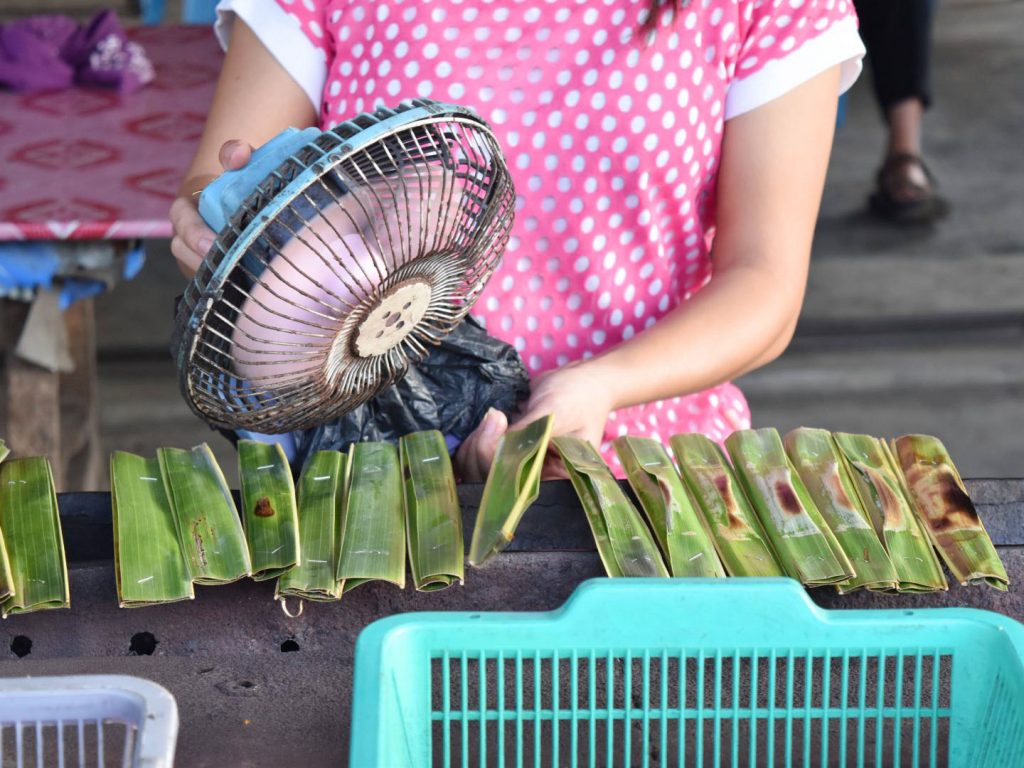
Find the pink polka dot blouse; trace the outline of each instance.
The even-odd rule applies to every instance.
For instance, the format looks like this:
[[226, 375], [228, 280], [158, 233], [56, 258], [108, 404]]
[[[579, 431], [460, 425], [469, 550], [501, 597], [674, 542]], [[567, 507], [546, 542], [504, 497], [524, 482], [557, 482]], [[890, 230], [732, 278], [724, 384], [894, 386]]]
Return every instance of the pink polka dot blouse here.
[[[677, 14], [665, 10], [653, 35], [639, 33], [648, 0], [221, 0], [217, 32], [226, 46], [233, 17], [241, 16], [316, 105], [325, 128], [365, 111], [420, 96], [472, 107], [491, 124], [505, 152], [518, 191], [516, 221], [505, 257], [473, 311], [491, 333], [517, 347], [532, 375], [585, 358], [634, 336], [698, 292], [714, 276], [710, 253], [715, 231], [715, 189], [724, 121], [770, 101], [838, 63], [844, 91], [857, 78], [863, 53], [851, 0], [692, 0]], [[738, 388], [727, 382], [706, 391], [618, 411], [609, 417], [602, 450], [614, 462], [609, 440], [626, 433], [664, 439], [678, 432], [700, 431], [721, 442], [733, 430], [750, 426], [749, 408]]]

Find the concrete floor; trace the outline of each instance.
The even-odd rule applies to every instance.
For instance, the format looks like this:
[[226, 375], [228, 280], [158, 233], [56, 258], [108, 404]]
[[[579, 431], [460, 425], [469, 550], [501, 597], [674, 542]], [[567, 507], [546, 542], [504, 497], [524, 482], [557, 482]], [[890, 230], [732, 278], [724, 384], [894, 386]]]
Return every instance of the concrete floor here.
[[[881, 155], [884, 133], [871, 97], [867, 72], [852, 92], [845, 122], [837, 137], [815, 242], [810, 284], [797, 339], [783, 358], [742, 380], [759, 426], [816, 426], [886, 435], [922, 430], [942, 436], [965, 474], [979, 477], [1024, 476], [1024, 409], [1020, 406], [1024, 389], [1024, 218], [1024, 156], [1019, 138], [1024, 127], [1024, 46], [1024, 2], [942, 4], [937, 21], [934, 77], [936, 102], [926, 121], [926, 156], [954, 210], [950, 219], [931, 229], [898, 230], [869, 220], [863, 210]], [[159, 445], [188, 445], [209, 439], [232, 477], [234, 460], [226, 443], [196, 419], [178, 395], [172, 364], [166, 354], [174, 297], [183, 287], [164, 243], [150, 243], [148, 266], [136, 282], [99, 300], [102, 418], [106, 447], [150, 453]]]

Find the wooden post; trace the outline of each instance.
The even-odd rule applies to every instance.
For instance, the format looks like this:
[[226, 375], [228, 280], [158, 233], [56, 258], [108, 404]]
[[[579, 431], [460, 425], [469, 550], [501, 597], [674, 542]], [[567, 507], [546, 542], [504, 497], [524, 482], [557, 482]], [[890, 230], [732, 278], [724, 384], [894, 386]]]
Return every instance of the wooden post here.
[[13, 453], [22, 456], [47, 455], [53, 466], [55, 483], [59, 491], [64, 489], [64, 467], [62, 462], [59, 384], [59, 375], [20, 359], [15, 355], [14, 350], [29, 310], [29, 304], [0, 298], [0, 351], [3, 367], [0, 376], [0, 409], [2, 434]]
[[60, 431], [60, 443], [65, 487], [70, 491], [104, 490], [104, 465], [99, 426], [99, 405], [94, 300], [90, 298], [75, 302], [64, 314], [69, 348], [74, 365], [74, 371], [59, 375]]

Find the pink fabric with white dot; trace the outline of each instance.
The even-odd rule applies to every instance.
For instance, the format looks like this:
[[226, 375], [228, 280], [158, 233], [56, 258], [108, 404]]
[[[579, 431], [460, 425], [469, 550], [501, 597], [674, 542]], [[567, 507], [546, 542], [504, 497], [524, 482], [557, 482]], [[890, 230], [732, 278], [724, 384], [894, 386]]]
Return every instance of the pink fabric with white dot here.
[[[504, 150], [518, 191], [516, 221], [506, 256], [473, 311], [494, 335], [516, 346], [533, 375], [587, 357], [636, 335], [695, 294], [712, 278], [716, 179], [724, 121], [774, 98], [831, 66], [843, 63], [843, 89], [856, 78], [863, 53], [851, 3], [841, 0], [694, 0], [675, 17], [666, 11], [652, 40], [642, 40], [637, 30], [646, 12], [647, 0], [547, 1], [279, 0], [227, 0], [221, 4], [222, 29], [232, 10], [245, 20], [318, 105], [324, 128], [365, 111], [418, 96], [470, 106], [490, 122]], [[623, 433], [666, 439], [672, 434], [697, 430], [721, 442], [732, 430], [750, 427], [749, 409], [739, 389], [728, 383], [700, 393], [612, 413], [602, 449], [606, 458], [617, 463], [608, 441]]]

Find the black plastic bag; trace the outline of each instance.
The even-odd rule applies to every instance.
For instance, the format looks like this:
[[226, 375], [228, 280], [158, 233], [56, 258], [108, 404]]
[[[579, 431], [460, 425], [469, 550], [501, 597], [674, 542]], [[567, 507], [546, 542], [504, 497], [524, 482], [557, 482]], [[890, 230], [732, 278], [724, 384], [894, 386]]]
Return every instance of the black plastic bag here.
[[403, 378], [377, 396], [339, 419], [312, 429], [292, 433], [296, 450], [291, 466], [298, 471], [309, 456], [319, 450], [346, 450], [350, 443], [362, 441], [385, 441], [396, 443], [401, 436], [416, 431], [436, 429], [444, 434], [451, 452], [476, 428], [490, 407], [511, 415], [515, 413], [519, 402], [529, 396], [529, 375], [515, 348], [490, 336], [477, 321], [468, 316], [435, 348], [422, 360], [411, 365]]

